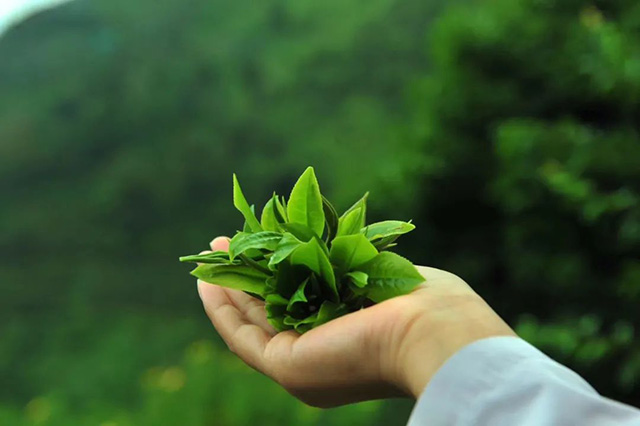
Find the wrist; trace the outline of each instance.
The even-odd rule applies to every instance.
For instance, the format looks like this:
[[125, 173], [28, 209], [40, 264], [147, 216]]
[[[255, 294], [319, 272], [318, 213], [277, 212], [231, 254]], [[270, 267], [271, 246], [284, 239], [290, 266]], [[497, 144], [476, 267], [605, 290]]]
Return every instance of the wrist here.
[[476, 293], [471, 293], [442, 298], [431, 306], [425, 305], [408, 324], [397, 349], [397, 385], [407, 394], [417, 399], [440, 367], [452, 356], [462, 348], [475, 341], [489, 337], [515, 335], [513, 331]]

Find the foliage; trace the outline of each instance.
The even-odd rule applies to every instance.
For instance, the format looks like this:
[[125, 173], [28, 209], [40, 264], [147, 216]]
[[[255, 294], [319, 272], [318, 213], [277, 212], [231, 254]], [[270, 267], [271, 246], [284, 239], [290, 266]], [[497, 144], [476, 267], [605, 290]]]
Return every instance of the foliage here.
[[425, 150], [438, 159], [438, 166], [422, 178], [424, 211], [419, 228], [432, 230], [426, 240], [440, 265], [463, 275], [530, 341], [579, 371], [603, 393], [637, 404], [640, 399], [640, 345], [634, 337], [634, 325], [640, 324], [640, 268], [640, 36], [640, 4], [632, 1], [572, 1], [503, 0], [451, 9], [440, 21], [432, 36], [433, 72], [416, 85], [415, 105]]
[[[206, 248], [207, 240], [226, 231], [235, 219], [227, 205], [232, 194], [224, 183], [234, 170], [243, 176], [245, 194], [262, 205], [273, 188], [282, 193], [303, 166], [314, 164], [325, 192], [342, 211], [352, 197], [372, 189], [368, 215], [378, 221], [391, 214], [410, 217], [420, 226], [405, 239], [399, 251], [415, 261], [458, 272], [525, 337], [580, 372], [603, 394], [639, 405], [640, 348], [636, 338], [640, 292], [639, 129], [639, 4], [629, 0], [497, 0], [490, 2], [440, 2], [409, 0], [363, 0], [163, 1], [88, 0], [70, 3], [29, 20], [0, 38], [0, 383], [0, 424], [158, 424], [155, 412], [174, 423], [199, 425], [214, 415], [229, 425], [249, 424], [272, 405], [296, 413], [290, 424], [405, 424], [410, 402], [348, 407], [333, 414], [309, 410], [231, 359], [202, 314], [197, 295], [174, 255]], [[194, 369], [186, 358], [193, 342], [214, 341], [210, 358], [221, 362]], [[181, 391], [165, 392], [151, 385], [167, 371], [167, 378], [186, 377]], [[430, 27], [442, 4], [450, 9]], [[351, 273], [354, 285], [363, 284], [363, 275]], [[220, 389], [232, 385], [229, 400]]]
[[[168, 365], [153, 365], [136, 373], [132, 379], [138, 392], [136, 408], [125, 410], [105, 397], [86, 404], [76, 404], [61, 389], [52, 388], [28, 401], [23, 409], [7, 406], [0, 409], [0, 418], [4, 423], [17, 426], [39, 424], [58, 426], [94, 424], [98, 425], [153, 426], [160, 424], [178, 424], [187, 426], [206, 425], [230, 425], [259, 424], [267, 426], [294, 425], [347, 425], [372, 422], [380, 412], [380, 403], [375, 402], [325, 411], [298, 403], [275, 383], [247, 368], [234, 355], [214, 344], [210, 339], [193, 341]], [[122, 349], [140, 344], [130, 336], [123, 340], [120, 329], [103, 336], [113, 344], [113, 337], [122, 341]], [[123, 374], [121, 367], [115, 365], [110, 367], [111, 373]], [[159, 339], [167, 341], [176, 336], [171, 329], [168, 335]]]
[[[180, 354], [192, 341], [216, 338], [202, 311], [194, 284], [174, 260], [177, 254], [205, 249], [210, 238], [228, 232], [236, 218], [226, 206], [232, 194], [224, 183], [234, 170], [243, 176], [246, 196], [258, 202], [274, 188], [281, 192], [305, 165], [312, 164], [320, 171], [324, 191], [343, 210], [350, 198], [372, 187], [381, 195], [385, 188], [397, 188], [383, 199], [395, 205], [394, 214], [408, 215], [406, 191], [400, 184], [405, 174], [404, 157], [420, 167], [398, 123], [407, 115], [402, 99], [406, 80], [425, 69], [424, 31], [440, 6], [436, 2], [388, 0], [331, 0], [319, 3], [311, 0], [224, 1], [220, 0], [164, 1], [85, 0], [70, 3], [29, 19], [0, 38], [0, 355], [0, 423], [21, 424], [4, 418], [8, 410], [21, 418], [45, 400], [67, 408], [55, 417], [58, 424], [98, 424], [140, 411], [146, 394], [138, 380], [147, 369], [179, 364]], [[371, 424], [405, 424], [411, 403], [388, 402], [381, 406]], [[281, 396], [292, 407], [299, 403], [270, 387], [247, 380], [247, 373], [235, 384], [266, 403]], [[199, 411], [199, 400], [186, 398], [171, 419], [179, 425], [188, 413]], [[382, 195], [371, 206], [372, 218], [385, 217]], [[231, 424], [245, 424], [239, 414], [217, 413]], [[358, 424], [357, 406], [337, 412]], [[201, 388], [208, 405], [214, 402], [213, 387]], [[251, 411], [251, 406], [236, 404], [233, 411]], [[316, 424], [309, 420], [296, 419], [294, 425]], [[146, 424], [140, 414], [135, 424]]]
[[264, 301], [269, 323], [278, 331], [293, 329], [302, 333], [338, 317], [399, 295], [407, 294], [425, 280], [411, 263], [395, 253], [386, 251], [399, 236], [416, 228], [408, 222], [387, 221], [366, 225], [366, 195], [339, 217], [333, 205], [322, 195], [313, 167], [308, 167], [295, 184], [288, 200], [275, 193], [262, 210], [262, 220], [258, 221], [253, 208], [246, 200], [236, 176], [233, 177], [234, 204], [245, 218], [244, 231], [240, 231], [230, 240], [228, 253], [216, 252], [182, 257], [181, 261], [202, 263], [190, 273], [205, 282], [243, 291]]

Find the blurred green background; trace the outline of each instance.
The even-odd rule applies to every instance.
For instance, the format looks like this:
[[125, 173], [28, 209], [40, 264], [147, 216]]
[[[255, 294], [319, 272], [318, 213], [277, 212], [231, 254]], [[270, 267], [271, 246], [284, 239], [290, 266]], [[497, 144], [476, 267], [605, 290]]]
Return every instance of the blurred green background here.
[[431, 0], [159, 0], [78, 0], [25, 20], [0, 39], [0, 425], [405, 425], [412, 401], [374, 402], [330, 410], [308, 408], [236, 360], [220, 340], [203, 313], [188, 266], [177, 263], [177, 256], [205, 249], [212, 236], [233, 234], [243, 222], [231, 205], [231, 173], [238, 173], [248, 198], [260, 206], [274, 189], [285, 194], [307, 165], [315, 166], [323, 191], [342, 210], [370, 189], [371, 219], [413, 219], [418, 228], [404, 239], [398, 251], [419, 263], [450, 270], [465, 278], [523, 337], [583, 375], [604, 395], [640, 406], [640, 342], [634, 338], [640, 318], [640, 4], [635, 0], [461, 0], [450, 2]]

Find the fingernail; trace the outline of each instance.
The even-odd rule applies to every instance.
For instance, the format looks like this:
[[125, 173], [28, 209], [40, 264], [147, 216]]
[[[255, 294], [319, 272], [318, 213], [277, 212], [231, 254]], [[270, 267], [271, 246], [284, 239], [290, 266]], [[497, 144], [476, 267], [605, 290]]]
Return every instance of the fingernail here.
[[225, 251], [228, 249], [229, 243], [229, 238], [225, 236], [220, 236], [215, 238], [210, 242], [210, 246], [212, 250], [217, 251], [215, 250], [221, 251], [219, 250]]
[[210, 245], [212, 245], [218, 241], [228, 240], [231, 238], [224, 236], [217, 236], [212, 240], [210, 241]]

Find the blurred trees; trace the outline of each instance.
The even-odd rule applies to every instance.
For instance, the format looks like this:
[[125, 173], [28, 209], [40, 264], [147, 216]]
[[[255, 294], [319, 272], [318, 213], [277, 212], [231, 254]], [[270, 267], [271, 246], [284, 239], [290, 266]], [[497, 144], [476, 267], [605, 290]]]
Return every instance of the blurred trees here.
[[611, 2], [508, 0], [453, 9], [441, 19], [431, 39], [433, 71], [419, 83], [415, 93], [416, 119], [426, 152], [437, 160], [437, 166], [422, 180], [424, 213], [420, 229], [425, 230], [434, 262], [463, 275], [505, 316], [518, 325], [521, 335], [584, 374], [602, 393], [639, 404], [640, 346], [634, 339], [634, 326], [640, 324], [640, 68], [640, 4], [630, 1]]
[[[640, 348], [634, 341], [640, 295], [640, 39], [640, 7], [633, 2], [506, 0], [458, 5], [451, 3], [431, 30], [440, 2], [387, 0], [275, 1], [161, 1], [85, 0], [34, 17], [0, 39], [0, 377], [0, 419], [31, 422], [49, 412], [43, 424], [156, 424], [158, 412], [183, 424], [201, 425], [213, 416], [228, 425], [252, 423], [271, 406], [294, 413], [277, 424], [327, 424], [352, 423], [403, 424], [409, 405], [374, 404], [322, 414], [302, 408], [282, 391], [243, 369], [219, 347], [192, 342], [216, 339], [203, 316], [192, 283], [176, 256], [196, 251], [215, 235], [233, 233], [242, 221], [231, 206], [231, 172], [239, 173], [249, 200], [262, 204], [273, 189], [284, 193], [307, 164], [315, 165], [324, 191], [342, 207], [366, 190], [372, 190], [372, 217], [413, 218], [419, 229], [400, 248], [415, 261], [453, 270], [469, 281], [523, 336], [581, 372], [604, 394], [639, 404]], [[190, 360], [200, 352], [222, 362], [193, 367]], [[218, 393], [230, 377], [242, 377], [230, 397]]]
[[[250, 1], [139, 2], [89, 0], [72, 3], [33, 18], [15, 28], [0, 40], [0, 255], [0, 304], [0, 382], [0, 400], [19, 411], [38, 396], [70, 408], [54, 420], [84, 424], [86, 417], [122, 410], [135, 412], [146, 396], [138, 384], [146, 369], [176, 364], [191, 341], [216, 337], [202, 313], [188, 268], [177, 262], [177, 256], [204, 248], [213, 235], [232, 234], [242, 221], [231, 205], [231, 172], [239, 173], [248, 197], [257, 204], [264, 202], [274, 188], [283, 193], [308, 164], [316, 165], [324, 190], [342, 207], [379, 181], [401, 182], [404, 164], [390, 160], [402, 154], [398, 124], [404, 117], [403, 91], [406, 80], [425, 71], [427, 53], [424, 48], [425, 29], [437, 10], [431, 2], [373, 1]], [[407, 405], [388, 419], [378, 410], [380, 424], [404, 423]], [[244, 424], [239, 418], [229, 417], [228, 424]], [[287, 396], [288, 407], [298, 404]]]

